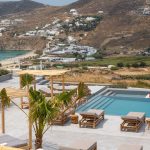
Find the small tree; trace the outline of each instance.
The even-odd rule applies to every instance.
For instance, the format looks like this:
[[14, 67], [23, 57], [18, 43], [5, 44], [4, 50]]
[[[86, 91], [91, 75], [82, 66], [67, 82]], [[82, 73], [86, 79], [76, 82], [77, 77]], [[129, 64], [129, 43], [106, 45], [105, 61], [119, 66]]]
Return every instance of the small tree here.
[[35, 143], [35, 148], [37, 149], [42, 148], [43, 136], [49, 128], [51, 126], [48, 124], [52, 124], [53, 120], [58, 116], [60, 108], [60, 104], [56, 98], [50, 99], [52, 100], [47, 100], [45, 96], [40, 92], [35, 90], [32, 89], [34, 88], [30, 88], [29, 93], [30, 103], [31, 101], [30, 110], [29, 118], [31, 121], [32, 122], [35, 133], [35, 138], [36, 136]]
[[24, 74], [19, 77], [21, 77], [20, 81], [21, 79], [20, 83], [21, 81], [21, 86], [23, 87], [27, 87], [29, 90], [29, 85], [31, 85], [34, 80], [34, 77], [32, 75], [26, 74]]
[[1, 108], [2, 113], [1, 111], [2, 117], [1, 116], [2, 121], [2, 133], [5, 133], [5, 112], [4, 111], [6, 106], [7, 108], [10, 104], [10, 98], [8, 96], [5, 88], [3, 88], [0, 92]]

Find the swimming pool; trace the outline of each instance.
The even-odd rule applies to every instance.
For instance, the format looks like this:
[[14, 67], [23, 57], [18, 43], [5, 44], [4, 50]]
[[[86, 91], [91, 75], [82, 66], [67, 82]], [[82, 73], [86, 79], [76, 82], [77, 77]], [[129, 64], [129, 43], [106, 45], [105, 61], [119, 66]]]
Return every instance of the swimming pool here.
[[135, 91], [123, 90], [119, 91], [115, 90], [109, 90], [106, 93], [110, 92], [111, 94], [107, 96], [104, 94], [98, 93], [90, 97], [90, 98], [88, 101], [88, 102], [81, 106], [79, 108], [77, 111], [80, 112], [86, 111], [90, 109], [101, 109], [105, 110], [105, 113], [109, 115], [115, 115], [120, 116], [125, 115], [129, 112], [145, 112], [146, 114], [146, 116], [150, 117], [150, 99], [145, 98], [145, 96], [150, 92], [140, 91]]

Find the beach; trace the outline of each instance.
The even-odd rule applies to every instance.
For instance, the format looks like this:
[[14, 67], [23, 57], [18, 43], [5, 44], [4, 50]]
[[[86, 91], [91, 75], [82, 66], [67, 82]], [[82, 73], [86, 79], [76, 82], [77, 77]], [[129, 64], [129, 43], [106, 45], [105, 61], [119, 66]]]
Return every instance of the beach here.
[[9, 68], [9, 66], [12, 66], [14, 64], [19, 64], [19, 62], [22, 58], [23, 59], [36, 56], [37, 54], [34, 53], [34, 51], [31, 51], [25, 54], [14, 57], [9, 59], [2, 60], [1, 59], [0, 64], [2, 64], [2, 67], [5, 68]]

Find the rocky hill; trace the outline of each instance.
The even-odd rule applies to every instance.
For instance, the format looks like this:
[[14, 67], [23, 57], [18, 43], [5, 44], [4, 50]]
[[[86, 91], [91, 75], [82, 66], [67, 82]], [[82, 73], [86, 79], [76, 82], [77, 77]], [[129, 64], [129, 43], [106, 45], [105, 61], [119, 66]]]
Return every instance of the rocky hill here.
[[122, 51], [126, 53], [126, 52], [131, 50], [132, 52], [135, 50], [139, 50], [150, 46], [150, 27], [149, 29], [150, 21], [150, 15], [143, 15], [143, 10], [145, 6], [146, 8], [145, 1], [146, 0], [92, 0], [80, 0], [66, 7], [61, 9], [61, 11], [67, 11], [73, 8], [77, 9], [80, 13], [87, 14], [91, 14], [96, 13], [99, 11], [103, 11], [104, 13], [103, 20], [98, 26], [95, 31], [91, 32], [81, 43], [83, 44], [87, 44], [98, 48], [102, 48], [106, 50], [107, 50], [108, 53], [119, 53]]
[[[80, 0], [67, 6], [61, 7], [52, 7], [48, 6], [44, 8], [42, 4], [40, 4], [27, 0], [23, 0], [18, 4], [26, 3], [26, 8], [25, 6], [23, 10], [25, 11], [22, 16], [17, 15], [26, 20], [26, 24], [25, 24], [17, 29], [19, 31], [31, 30], [37, 26], [42, 26], [47, 23], [51, 23], [55, 17], [62, 19], [63, 18], [67, 18], [68, 12], [72, 9], [77, 9], [80, 15], [94, 15], [98, 13], [98, 12], [102, 12], [103, 19], [93, 31], [89, 31], [86, 36], [80, 42], [80, 44], [92, 46], [98, 49], [103, 49], [108, 55], [115, 54], [128, 54], [136, 52], [144, 49], [150, 46], [150, 15], [144, 15], [143, 12], [144, 8], [148, 6], [145, 5], [145, 0]], [[2, 9], [2, 5], [0, 2], [0, 14], [9, 11], [9, 13], [16, 12], [17, 8], [10, 7], [14, 9], [7, 9], [3, 7], [3, 12]], [[34, 9], [31, 3], [35, 6], [34, 3], [38, 7], [43, 7], [27, 13], [26, 11]], [[9, 2], [9, 4], [15, 3], [17, 2]], [[30, 8], [27, 4], [30, 3]], [[22, 10], [18, 8], [18, 10]]]
[[31, 0], [21, 0], [19, 1], [14, 1], [4, 2], [0, 2], [0, 16], [1, 16], [17, 13], [22, 12], [27, 13], [25, 12], [33, 11], [34, 9], [43, 7], [46, 6], [40, 3], [35, 2]]

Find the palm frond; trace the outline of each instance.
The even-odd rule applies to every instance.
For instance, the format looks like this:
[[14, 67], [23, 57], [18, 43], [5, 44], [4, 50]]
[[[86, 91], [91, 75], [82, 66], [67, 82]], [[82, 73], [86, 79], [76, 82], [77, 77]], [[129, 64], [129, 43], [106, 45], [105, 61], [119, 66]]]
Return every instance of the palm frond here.
[[5, 88], [3, 88], [0, 92], [0, 97], [1, 101], [5, 108], [6, 107], [10, 106], [10, 97], [8, 96]]
[[20, 78], [21, 80], [21, 86], [24, 87], [28, 86], [28, 85], [32, 84], [33, 80], [34, 82], [34, 77], [32, 75], [28, 74], [23, 74], [23, 76], [22, 74]]

